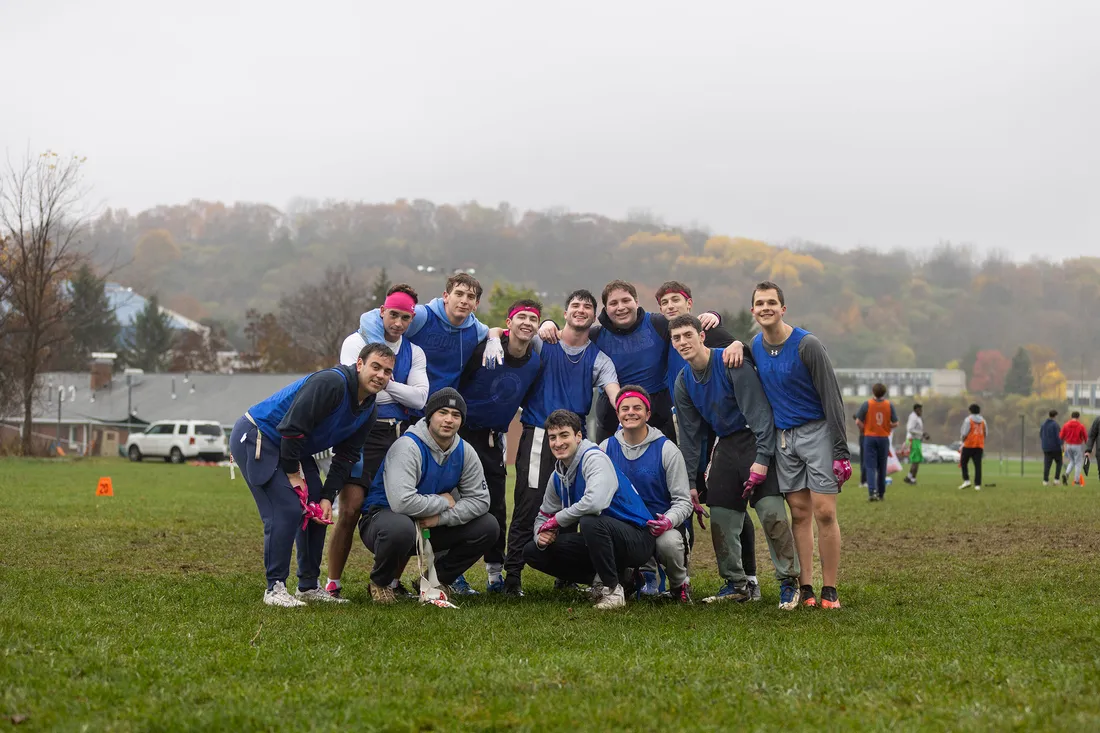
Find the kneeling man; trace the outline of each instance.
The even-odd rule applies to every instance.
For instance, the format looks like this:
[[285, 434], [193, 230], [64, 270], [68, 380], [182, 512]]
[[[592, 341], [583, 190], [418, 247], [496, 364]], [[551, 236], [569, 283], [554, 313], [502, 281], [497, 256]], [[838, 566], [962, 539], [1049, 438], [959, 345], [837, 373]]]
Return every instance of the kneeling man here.
[[425, 406], [425, 417], [406, 431], [389, 449], [364, 501], [359, 527], [362, 542], [375, 556], [369, 587], [373, 601], [392, 604], [396, 599], [391, 583], [407, 559], [415, 552], [417, 530], [430, 527], [433, 550], [447, 552], [436, 560], [435, 567], [440, 582], [448, 586], [478, 560], [496, 541], [499, 531], [497, 521], [488, 513], [489, 496], [481, 463], [474, 449], [457, 435], [466, 415], [466, 404], [456, 389], [444, 388], [430, 396]]
[[[544, 427], [556, 463], [534, 526], [535, 538], [524, 547], [524, 560], [527, 565], [567, 582], [591, 583], [595, 574], [603, 584], [602, 598], [596, 605], [596, 609], [611, 609], [625, 606], [625, 594], [619, 578], [627, 568], [639, 567], [654, 555], [655, 540], [648, 530], [648, 522], [654, 518], [629, 480], [594, 443], [583, 438], [580, 418], [573, 412], [559, 409], [549, 414]], [[579, 532], [558, 532], [579, 525]]]

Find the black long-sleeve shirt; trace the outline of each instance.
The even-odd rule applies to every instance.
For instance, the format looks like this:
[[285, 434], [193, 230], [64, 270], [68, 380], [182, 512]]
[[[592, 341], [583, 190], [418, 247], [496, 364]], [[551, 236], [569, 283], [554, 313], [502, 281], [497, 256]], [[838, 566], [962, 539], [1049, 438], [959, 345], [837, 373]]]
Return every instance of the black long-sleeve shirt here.
[[353, 465], [359, 460], [364, 443], [375, 421], [375, 395], [370, 395], [361, 403], [358, 398], [358, 376], [355, 366], [342, 365], [336, 368], [345, 372], [346, 379], [335, 371], [325, 370], [314, 374], [301, 385], [290, 406], [277, 427], [281, 438], [280, 455], [280, 468], [289, 474], [298, 472], [306, 437], [339, 406], [346, 392], [353, 406], [353, 413], [360, 416], [364, 410], [373, 413], [362, 427], [334, 448], [334, 456], [321, 493], [321, 498], [332, 500], [343, 486]]

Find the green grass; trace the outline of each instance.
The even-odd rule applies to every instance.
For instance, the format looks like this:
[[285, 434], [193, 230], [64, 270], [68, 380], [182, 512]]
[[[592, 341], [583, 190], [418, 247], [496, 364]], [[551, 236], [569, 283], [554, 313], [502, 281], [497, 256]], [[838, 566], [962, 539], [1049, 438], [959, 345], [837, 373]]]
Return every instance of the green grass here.
[[[465, 599], [457, 612], [410, 604], [377, 608], [365, 597], [369, 555], [358, 544], [345, 577], [351, 605], [286, 611], [262, 606], [261, 526], [247, 487], [222, 469], [102, 460], [55, 462], [0, 460], [0, 681], [0, 716], [27, 715], [23, 730], [302, 729], [430, 730], [471, 729], [936, 729], [1100, 729], [1100, 605], [1091, 585], [1100, 560], [1100, 487], [1042, 489], [1037, 480], [990, 472], [996, 488], [958, 492], [956, 467], [925, 467], [919, 488], [894, 482], [884, 503], [873, 504], [854, 486], [839, 501], [844, 544], [840, 588], [844, 610], [780, 612], [762, 536], [757, 545], [765, 601], [757, 604], [683, 607], [633, 602], [626, 611], [600, 615], [579, 597], [554, 594], [547, 578], [529, 570], [527, 599]], [[698, 545], [692, 573], [698, 598], [719, 587], [708, 541]], [[96, 499], [94, 489], [99, 475], [112, 475], [116, 496]], [[474, 586], [485, 584], [481, 567], [467, 574]]]

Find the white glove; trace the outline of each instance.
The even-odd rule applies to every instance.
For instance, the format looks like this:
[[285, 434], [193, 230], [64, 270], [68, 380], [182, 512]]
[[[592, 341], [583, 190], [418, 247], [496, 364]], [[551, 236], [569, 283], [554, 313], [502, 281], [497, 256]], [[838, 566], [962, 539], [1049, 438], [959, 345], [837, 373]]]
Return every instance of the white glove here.
[[488, 338], [486, 341], [486, 346], [483, 354], [482, 365], [490, 370], [503, 363], [504, 352], [500, 338]]

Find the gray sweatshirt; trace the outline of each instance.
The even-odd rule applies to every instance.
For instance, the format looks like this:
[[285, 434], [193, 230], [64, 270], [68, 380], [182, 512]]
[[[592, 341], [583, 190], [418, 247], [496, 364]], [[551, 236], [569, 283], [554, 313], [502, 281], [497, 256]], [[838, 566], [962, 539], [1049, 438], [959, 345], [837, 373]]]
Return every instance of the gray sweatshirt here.
[[413, 426], [389, 448], [385, 458], [383, 481], [387, 500], [393, 512], [419, 519], [439, 514], [439, 525], [444, 526], [463, 525], [487, 513], [489, 506], [489, 496], [482, 465], [473, 446], [466, 444], [464, 450], [464, 462], [459, 484], [451, 493], [456, 502], [453, 509], [442, 495], [426, 495], [417, 493], [416, 487], [422, 472], [420, 449], [408, 435], [413, 433], [428, 446], [430, 456], [439, 465], [443, 465], [453, 454], [463, 440], [456, 436], [448, 450], [442, 450], [431, 436], [426, 420], [422, 420]]
[[715, 357], [713, 348], [708, 363], [702, 371], [697, 371], [689, 366], [677, 377], [674, 394], [681, 449], [685, 462], [690, 488], [696, 488], [701, 449], [712, 427], [706, 423], [689, 395], [684, 379], [694, 379], [701, 384], [711, 380], [714, 368], [725, 369], [733, 387], [737, 405], [757, 439], [757, 453], [755, 461], [769, 467], [775, 452], [776, 438], [772, 410], [755, 369], [747, 360], [739, 368], [728, 368]]
[[[587, 452], [589, 448], [598, 447], [591, 441], [583, 439], [567, 467], [560, 461], [556, 461], [554, 473], [547, 484], [542, 504], [534, 525], [535, 534], [550, 516], [555, 516], [559, 525], [565, 527], [577, 524], [584, 515], [598, 515], [610, 506], [618, 487], [618, 475], [609, 457], [601, 451]], [[554, 475], [562, 480], [566, 495], [576, 478], [579, 469], [585, 481], [585, 492], [579, 501], [565, 508], [555, 488]]]
[[[671, 501], [671, 507], [665, 515], [672, 523], [673, 527], [678, 527], [691, 516], [693, 508], [691, 501], [687, 469], [682, 453], [671, 440], [666, 440], [662, 449], [662, 464]], [[646, 453], [649, 446], [665, 436], [660, 430], [647, 425], [648, 431], [646, 436], [640, 444], [632, 445], [626, 442], [624, 430], [620, 428], [614, 436], [620, 444], [624, 456], [631, 461], [637, 460]], [[606, 452], [610, 438], [600, 443], [600, 449]]]

